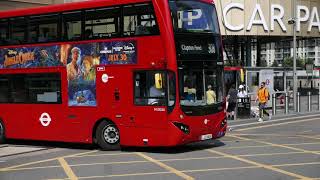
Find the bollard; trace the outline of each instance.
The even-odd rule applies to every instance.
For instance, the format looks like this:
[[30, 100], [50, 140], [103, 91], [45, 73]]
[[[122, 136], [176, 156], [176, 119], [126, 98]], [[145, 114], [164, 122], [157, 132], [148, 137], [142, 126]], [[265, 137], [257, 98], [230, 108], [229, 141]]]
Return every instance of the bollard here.
[[320, 111], [320, 88], [319, 86], [318, 99], [318, 111]]
[[272, 94], [272, 115], [276, 115], [276, 94]]
[[312, 107], [311, 100], [311, 92], [308, 92], [308, 112], [311, 112]]
[[297, 104], [296, 108], [297, 106], [297, 111], [299, 114], [300, 110], [300, 92], [297, 92], [297, 101], [296, 104], [297, 102], [296, 106]]
[[289, 112], [289, 100], [288, 97], [289, 99], [288, 93], [285, 93], [285, 114], [288, 114]]

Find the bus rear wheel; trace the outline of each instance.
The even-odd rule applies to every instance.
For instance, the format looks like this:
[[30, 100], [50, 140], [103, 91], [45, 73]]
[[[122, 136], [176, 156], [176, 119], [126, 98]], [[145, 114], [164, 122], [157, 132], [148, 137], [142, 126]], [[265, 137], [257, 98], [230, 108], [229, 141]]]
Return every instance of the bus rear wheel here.
[[120, 148], [120, 133], [118, 129], [114, 123], [106, 121], [102, 121], [98, 126], [96, 132], [96, 139], [97, 143], [103, 151], [104, 150], [115, 150]]
[[0, 119], [0, 144], [3, 144], [5, 141], [5, 128], [3, 123]]

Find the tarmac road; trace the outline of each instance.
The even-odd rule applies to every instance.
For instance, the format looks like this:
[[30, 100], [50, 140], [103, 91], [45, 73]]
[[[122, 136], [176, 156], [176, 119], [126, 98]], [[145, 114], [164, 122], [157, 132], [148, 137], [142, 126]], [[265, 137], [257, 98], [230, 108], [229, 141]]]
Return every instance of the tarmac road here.
[[[179, 147], [169, 148], [128, 148], [117, 151], [99, 151], [95, 146], [85, 145], [57, 143], [45, 143], [40, 145], [36, 142], [11, 142], [7, 145], [0, 146], [0, 180], [9, 180], [66, 179], [92, 179], [151, 180], [199, 179], [209, 180], [216, 179], [254, 180], [305, 179], [320, 179], [320, 117], [318, 113], [299, 116], [281, 117], [275, 120], [258, 123], [253, 120], [243, 120], [231, 122], [231, 131], [222, 139], [191, 144]], [[11, 148], [11, 153], [16, 148], [36, 148], [32, 151], [6, 155], [4, 148]]]

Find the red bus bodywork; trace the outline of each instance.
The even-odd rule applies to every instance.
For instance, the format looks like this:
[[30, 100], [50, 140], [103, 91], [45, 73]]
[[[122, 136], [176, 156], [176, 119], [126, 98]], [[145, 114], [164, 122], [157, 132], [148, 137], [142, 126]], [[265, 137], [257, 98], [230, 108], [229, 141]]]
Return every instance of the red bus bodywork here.
[[[92, 143], [97, 125], [102, 121], [107, 120], [114, 122], [119, 129], [121, 139], [120, 144], [126, 146], [174, 146], [199, 141], [201, 135], [212, 134], [213, 139], [218, 138], [224, 135], [226, 131], [225, 112], [224, 110], [216, 114], [201, 116], [188, 116], [184, 114], [180, 107], [179, 98], [176, 98], [175, 106], [172, 112], [168, 114], [166, 106], [158, 107], [166, 110], [157, 111], [156, 107], [152, 106], [138, 106], [134, 105], [133, 93], [133, 71], [142, 69], [167, 70], [177, 72], [177, 65], [174, 35], [169, 8], [168, 1], [158, 0], [152, 0], [161, 35], [156, 36], [121, 38], [88, 41], [51, 43], [41, 44], [41, 46], [48, 46], [58, 44], [82, 44], [96, 42], [110, 42], [118, 40], [135, 40], [139, 49], [137, 53], [138, 64], [132, 65], [114, 65], [96, 66], [105, 70], [96, 72], [96, 89], [97, 107], [72, 107], [68, 106], [68, 98], [67, 87], [68, 85], [66, 67], [35, 68], [7, 69], [0, 69], [0, 74], [55, 72], [61, 73], [62, 99], [62, 104], [0, 104], [1, 111], [0, 118], [3, 122], [5, 127], [5, 137], [11, 139], [20, 139], [54, 141], [88, 143]], [[99, 7], [139, 3], [152, 1], [146, 0], [95, 0], [82, 2], [49, 6], [29, 9], [0, 12], [0, 18], [6, 18], [10, 17], [61, 12], [73, 10]], [[40, 115], [44, 112], [49, 113], [51, 117], [51, 124], [47, 127], [43, 127], [39, 121]], [[190, 133], [186, 134], [177, 128], [172, 122], [180, 122], [186, 124], [190, 127]], [[39, 44], [27, 44], [29, 45], [9, 46], [4, 46], [0, 48], [10, 48], [39, 46]], [[102, 75], [106, 73], [111, 77], [106, 84], [102, 82]], [[115, 89], [119, 94], [121, 100], [115, 100]], [[214, 3], [210, 0], [201, 0], [208, 3]], [[144, 139], [148, 139], [148, 143], [144, 143]], [[176, 94], [179, 94], [178, 88], [176, 88]], [[176, 87], [178, 87], [178, 82], [176, 82]]]

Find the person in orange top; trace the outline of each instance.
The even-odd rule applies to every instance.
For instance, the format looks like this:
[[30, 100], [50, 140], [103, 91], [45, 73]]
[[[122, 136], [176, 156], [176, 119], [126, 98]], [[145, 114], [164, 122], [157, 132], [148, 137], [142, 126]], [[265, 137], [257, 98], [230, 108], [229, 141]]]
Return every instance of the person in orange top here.
[[262, 122], [263, 122], [263, 118], [265, 113], [269, 118], [270, 121], [271, 117], [271, 114], [270, 114], [265, 110], [267, 102], [268, 102], [269, 98], [269, 92], [267, 88], [265, 86], [265, 82], [262, 82], [260, 87], [257, 93], [257, 94], [256, 102], [259, 101], [259, 120], [257, 121]]

